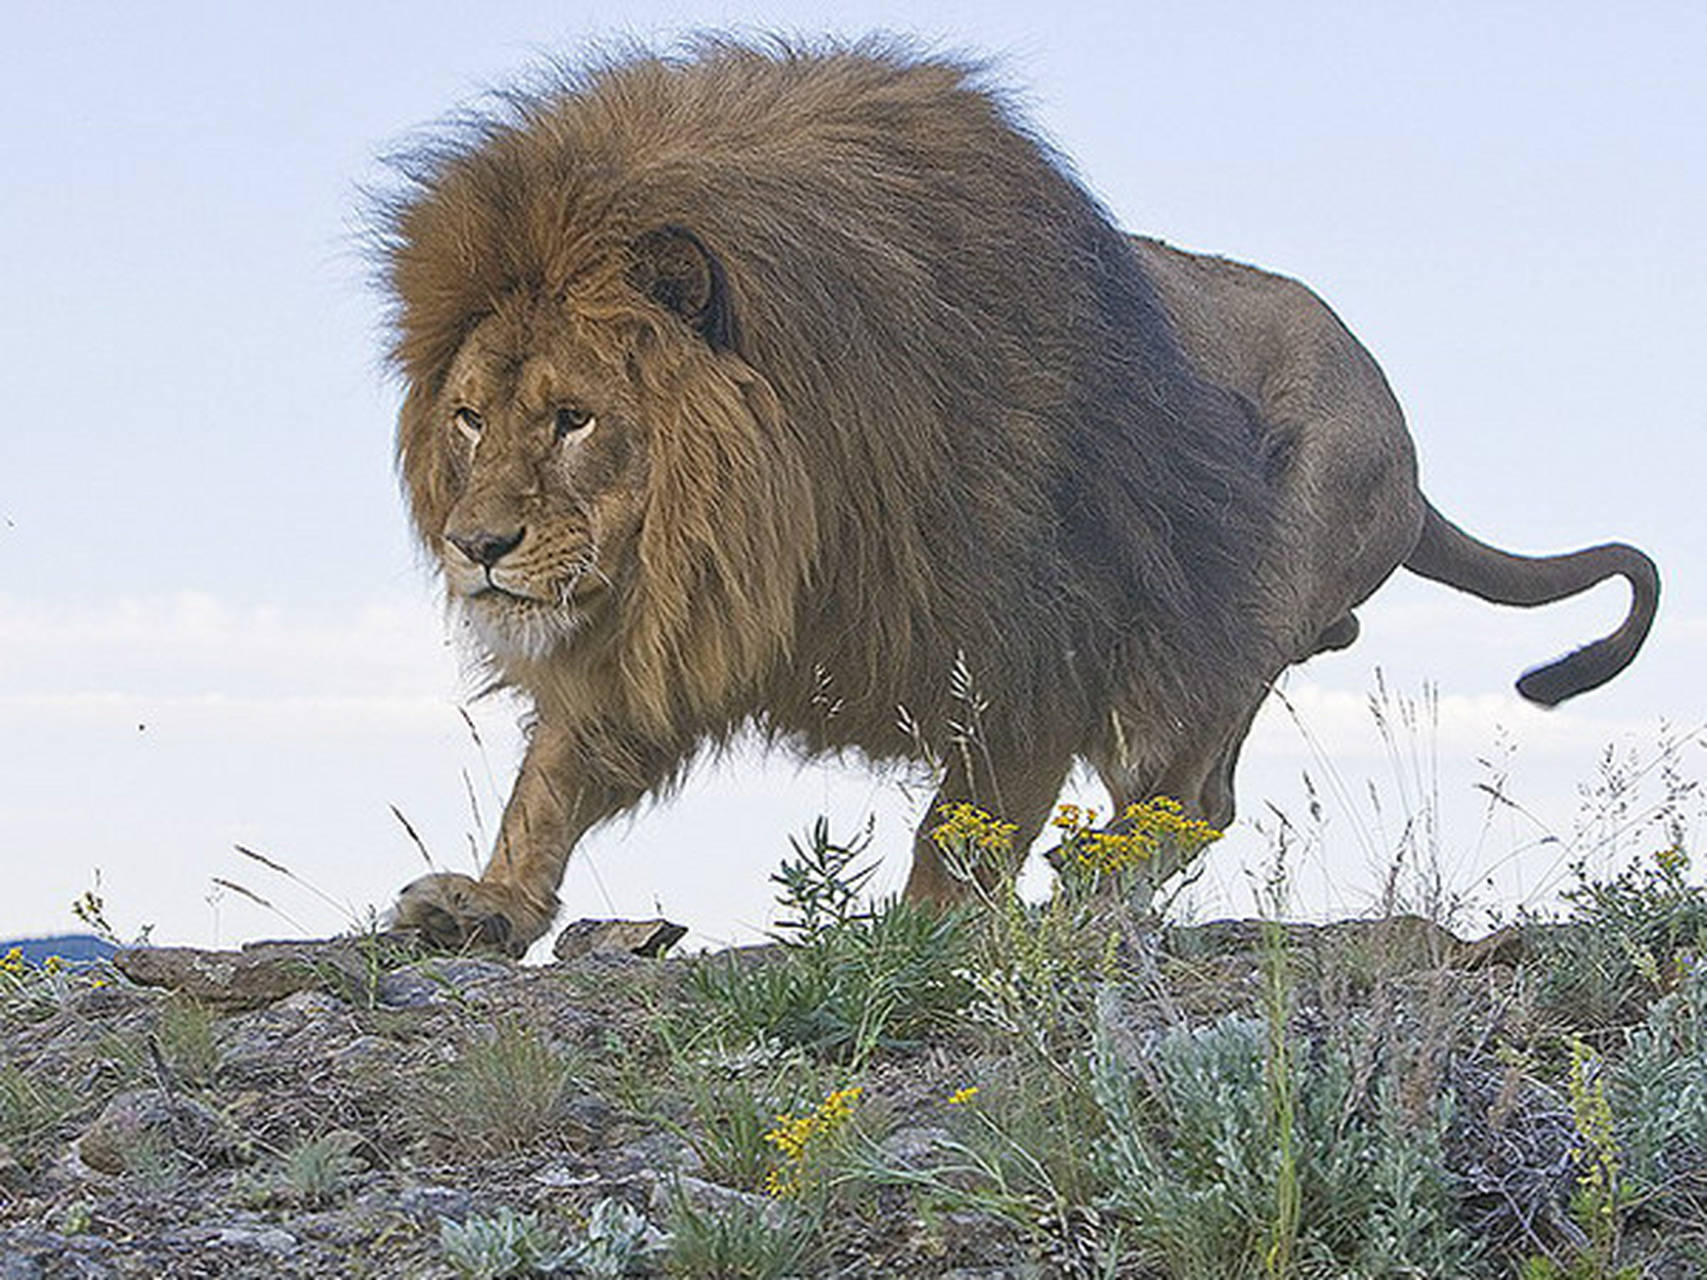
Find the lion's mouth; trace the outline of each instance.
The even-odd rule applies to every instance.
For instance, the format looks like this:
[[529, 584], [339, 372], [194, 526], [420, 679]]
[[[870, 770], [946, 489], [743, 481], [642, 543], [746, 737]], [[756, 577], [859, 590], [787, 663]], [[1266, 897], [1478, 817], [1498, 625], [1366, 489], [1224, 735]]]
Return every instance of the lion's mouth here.
[[608, 589], [609, 584], [603, 575], [585, 572], [576, 573], [549, 588], [541, 589], [525, 584], [504, 581], [489, 570], [480, 579], [459, 592], [465, 599], [491, 605], [532, 606], [544, 609], [579, 607]]
[[511, 601], [544, 605], [550, 601], [532, 594], [493, 582], [488, 579], [462, 594], [468, 599], [495, 603]]

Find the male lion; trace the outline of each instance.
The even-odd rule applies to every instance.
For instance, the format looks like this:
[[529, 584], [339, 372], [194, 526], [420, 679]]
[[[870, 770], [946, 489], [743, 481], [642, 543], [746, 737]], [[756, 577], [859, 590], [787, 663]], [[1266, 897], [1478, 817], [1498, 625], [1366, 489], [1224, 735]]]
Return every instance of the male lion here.
[[[387, 214], [380, 255], [394, 308], [394, 359], [406, 384], [397, 444], [414, 523], [497, 680], [525, 692], [534, 707], [527, 753], [482, 877], [431, 874], [402, 891], [396, 919], [448, 947], [474, 942], [519, 953], [550, 926], [567, 857], [582, 833], [669, 784], [698, 751], [750, 725], [809, 754], [854, 749], [873, 759], [913, 757], [933, 745], [897, 727], [898, 706], [928, 739], [965, 715], [949, 676], [960, 662], [989, 699], [974, 752], [946, 750], [939, 802], [973, 799], [1017, 824], [1020, 849], [1039, 831], [1074, 760], [1089, 760], [1120, 805], [1168, 793], [1220, 826], [1232, 818], [1234, 761], [1259, 704], [1284, 667], [1355, 638], [1353, 611], [1398, 565], [1500, 603], [1538, 605], [1622, 574], [1635, 600], [1617, 632], [1524, 677], [1520, 692], [1548, 705], [1605, 682], [1633, 659], [1657, 608], [1658, 574], [1644, 554], [1619, 544], [1534, 560], [1493, 550], [1448, 523], [1422, 498], [1401, 413], [1375, 363], [1324, 304], [1296, 282], [1124, 234], [969, 67], [870, 45], [824, 51], [712, 43], [683, 61], [637, 55], [527, 95], [417, 158]], [[960, 888], [921, 831], [906, 894], [948, 900]]]

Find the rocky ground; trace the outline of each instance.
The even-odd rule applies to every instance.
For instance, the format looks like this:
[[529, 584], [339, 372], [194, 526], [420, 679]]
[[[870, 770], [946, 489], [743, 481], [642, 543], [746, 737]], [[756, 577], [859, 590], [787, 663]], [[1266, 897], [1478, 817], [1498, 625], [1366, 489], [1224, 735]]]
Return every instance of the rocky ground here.
[[[322, 943], [270, 944], [234, 954], [175, 950], [123, 953], [116, 963], [17, 987], [5, 1009], [0, 1102], [0, 1280], [100, 1277], [387, 1277], [620, 1273], [620, 1263], [526, 1261], [527, 1249], [480, 1248], [458, 1229], [513, 1235], [529, 1222], [555, 1224], [569, 1237], [597, 1216], [622, 1212], [634, 1274], [663, 1267], [665, 1235], [686, 1211], [710, 1219], [733, 1207], [762, 1223], [785, 1207], [748, 1177], [731, 1176], [705, 1097], [706, 1062], [682, 1049], [680, 1018], [699, 960], [646, 958], [592, 936], [583, 955], [532, 968], [481, 956], [425, 956], [384, 935]], [[1504, 934], [1469, 948], [1419, 920], [1289, 929], [1302, 1018], [1339, 1000], [1416, 999], [1451, 1016], [1411, 1020], [1418, 1036], [1477, 1026], [1481, 1038], [1439, 1058], [1457, 1096], [1526, 1120], [1458, 1161], [1487, 1184], [1464, 1200], [1497, 1218], [1501, 1196], [1556, 1206], [1522, 1211], [1538, 1245], [1582, 1236], [1564, 1210], [1572, 1186], [1570, 1107], [1495, 1063], [1491, 1043], [1510, 1029], [1519, 938]], [[1050, 1251], [1048, 1231], [1020, 1230], [1012, 1215], [923, 1200], [902, 1175], [866, 1182], [830, 1218], [816, 1218], [813, 1275], [999, 1277], [1093, 1274], [1089, 1263]], [[971, 1027], [871, 1052], [858, 1066], [861, 1121], [874, 1158], [896, 1171], [943, 1163], [958, 1100], [1001, 1071], [999, 1042]], [[1263, 1000], [1263, 938], [1257, 925], [1227, 922], [1162, 937], [1149, 995], [1130, 988], [1115, 1025], [1136, 1045], [1161, 1021], [1205, 1018]], [[738, 1264], [676, 1263], [677, 1273], [748, 1275]], [[739, 960], [759, 973], [776, 951], [759, 948]], [[645, 930], [618, 943], [655, 947]], [[1103, 1275], [1155, 1274], [1110, 1264]]]
[[[442, 1242], [443, 1225], [516, 1212], [575, 1222], [608, 1197], [660, 1222], [673, 1194], [714, 1210], [733, 1199], [766, 1208], [765, 1197], [697, 1177], [702, 1161], [681, 1130], [692, 1117], [664, 1078], [644, 1086], [646, 1115], [627, 1105], [609, 1071], [598, 1089], [572, 1074], [547, 1119], [524, 1145], [492, 1133], [491, 1115], [462, 1116], [447, 1083], [465, 1050], [501, 1027], [527, 1028], [566, 1060], [665, 1071], [668, 1061], [646, 1061], [658, 1008], [677, 994], [688, 961], [648, 959], [608, 947], [535, 968], [480, 956], [411, 958], [385, 942], [266, 945], [235, 953], [174, 950], [120, 954], [119, 971], [71, 980], [60, 1007], [7, 1021], [4, 1059], [30, 1079], [68, 1085], [77, 1098], [35, 1158], [0, 1147], [0, 1278], [456, 1276]], [[850, 1275], [1019, 1274], [999, 1262], [1016, 1251], [1011, 1235], [994, 1222], [945, 1225], [952, 1240], [913, 1238], [919, 1225], [896, 1219], [838, 1249], [837, 1270]], [[900, 1114], [956, 1088], [964, 1068], [947, 1048], [904, 1055], [869, 1072], [867, 1088]], [[323, 1150], [300, 1168], [307, 1144]]]

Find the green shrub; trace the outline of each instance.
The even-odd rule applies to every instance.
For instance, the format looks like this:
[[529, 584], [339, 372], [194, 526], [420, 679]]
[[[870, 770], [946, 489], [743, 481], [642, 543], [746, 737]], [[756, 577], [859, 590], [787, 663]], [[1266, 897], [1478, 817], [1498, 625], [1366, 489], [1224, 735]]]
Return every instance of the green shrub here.
[[700, 1158], [704, 1176], [723, 1185], [749, 1192], [761, 1192], [776, 1162], [766, 1138], [780, 1115], [796, 1111], [826, 1091], [824, 1069], [797, 1049], [743, 1062], [728, 1055], [686, 1052], [678, 1054], [673, 1075], [693, 1117], [690, 1125], [672, 1124]]
[[861, 1061], [877, 1050], [908, 1046], [950, 1026], [973, 995], [965, 976], [975, 932], [969, 911], [943, 911], [902, 901], [890, 902], [867, 914], [853, 911], [854, 895], [866, 872], [847, 878], [846, 868], [861, 846], [837, 849], [820, 823], [807, 850], [796, 844], [798, 859], [777, 876], [789, 931], [777, 953], [759, 958], [727, 954], [703, 960], [691, 971], [690, 991], [698, 1007], [688, 1012], [694, 1024], [723, 1038], [801, 1048], [830, 1061]]
[[1291, 1258], [1287, 1273], [1328, 1276], [1461, 1275], [1472, 1265], [1476, 1250], [1452, 1224], [1452, 1201], [1440, 1141], [1445, 1114], [1412, 1116], [1398, 1103], [1396, 1082], [1385, 1078], [1363, 1093], [1347, 1058], [1328, 1045], [1299, 1047], [1289, 1058], [1297, 1206], [1290, 1240], [1273, 1239], [1283, 1168], [1270, 1087], [1270, 1026], [1263, 1020], [1229, 1015], [1205, 1027], [1177, 1026], [1156, 1038], [1140, 1073], [1122, 1061], [1104, 1037], [1094, 1058], [1094, 1089], [1107, 1129], [1097, 1148], [1112, 1206], [1125, 1224], [1125, 1240], [1141, 1261], [1178, 1280], [1228, 1280], [1265, 1275], [1277, 1254]]
[[446, 1259], [464, 1280], [502, 1280], [554, 1272], [570, 1260], [574, 1251], [565, 1249], [561, 1232], [541, 1222], [535, 1213], [519, 1214], [505, 1205], [492, 1216], [472, 1216], [460, 1223], [447, 1219], [440, 1219], [440, 1244]]
[[30, 1073], [12, 1064], [0, 1064], [0, 1147], [11, 1149], [13, 1155], [26, 1163], [50, 1141], [65, 1118], [78, 1108], [84, 1100], [72, 1086], [51, 1076]]
[[1690, 963], [1677, 990], [1656, 1002], [1607, 1070], [1606, 1091], [1626, 1184], [1625, 1194], [1639, 1220], [1651, 1222], [1676, 1245], [1686, 1242], [1707, 1248], [1707, 963]]
[[1675, 985], [1682, 966], [1692, 957], [1707, 956], [1707, 888], [1688, 882], [1689, 859], [1680, 846], [1673, 845], [1607, 879], [1594, 879], [1580, 862], [1572, 867], [1576, 883], [1561, 895], [1570, 906], [1563, 922], [1534, 930], [1539, 954], [1540, 992], [1543, 1004], [1578, 1027], [1599, 1028], [1640, 1021], [1650, 1003]]
[[814, 1268], [822, 1254], [821, 1220], [811, 1209], [784, 1202], [734, 1199], [715, 1208], [696, 1207], [678, 1188], [673, 1194], [666, 1226], [669, 1238], [663, 1261], [667, 1273], [699, 1280], [772, 1280], [816, 1274]]

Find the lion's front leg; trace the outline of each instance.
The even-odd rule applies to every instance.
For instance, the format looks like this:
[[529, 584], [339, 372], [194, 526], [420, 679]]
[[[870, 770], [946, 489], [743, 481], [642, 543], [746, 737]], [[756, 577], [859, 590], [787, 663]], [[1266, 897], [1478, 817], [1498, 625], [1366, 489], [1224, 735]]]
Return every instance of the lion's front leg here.
[[[948, 766], [942, 785], [914, 835], [912, 867], [903, 894], [910, 901], [945, 906], [968, 900], [974, 889], [964, 877], [969, 871], [987, 890], [1018, 871], [1058, 799], [1072, 758], [1063, 748], [1057, 751], [993, 753], [993, 770], [982, 762], [970, 772], [963, 762]], [[1009, 861], [962, 868], [950, 866], [932, 833], [945, 822], [948, 807], [961, 802], [971, 802], [998, 820], [1015, 825]]]
[[491, 856], [478, 879], [455, 873], [436, 873], [419, 878], [400, 891], [393, 919], [397, 928], [418, 930], [433, 945], [454, 951], [470, 947], [499, 950], [518, 958], [549, 929], [559, 907], [557, 893], [572, 849], [589, 827], [635, 804], [648, 788], [635, 780], [617, 781], [600, 768], [574, 735], [543, 720], [535, 726]]

